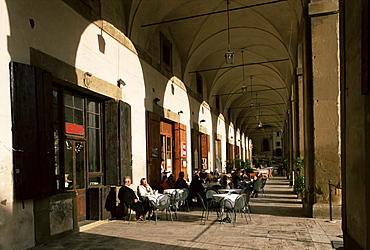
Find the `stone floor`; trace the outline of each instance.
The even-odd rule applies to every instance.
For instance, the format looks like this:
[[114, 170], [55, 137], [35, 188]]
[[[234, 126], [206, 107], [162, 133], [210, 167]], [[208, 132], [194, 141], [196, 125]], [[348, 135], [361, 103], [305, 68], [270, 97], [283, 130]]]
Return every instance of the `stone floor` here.
[[216, 213], [212, 213], [204, 226], [200, 221], [202, 210], [196, 207], [191, 208], [191, 212], [182, 211], [178, 212], [178, 219], [173, 222], [165, 220], [159, 220], [156, 225], [153, 221], [133, 221], [129, 224], [124, 220], [101, 221], [82, 226], [79, 233], [72, 234], [46, 245], [39, 246], [32, 249], [154, 249], [275, 249], [333, 249], [342, 245], [341, 220], [331, 224], [327, 219], [307, 218], [303, 217], [302, 204], [293, 193], [286, 178], [280, 177], [274, 177], [268, 180], [265, 189], [265, 198], [261, 195], [257, 198], [251, 198], [252, 220], [247, 222], [238, 215], [235, 227], [230, 223], [218, 223]]

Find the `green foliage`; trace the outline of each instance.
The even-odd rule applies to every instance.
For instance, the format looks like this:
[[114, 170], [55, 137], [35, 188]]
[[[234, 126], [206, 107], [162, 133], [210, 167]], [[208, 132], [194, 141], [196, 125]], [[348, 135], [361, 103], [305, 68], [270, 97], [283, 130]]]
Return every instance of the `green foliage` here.
[[286, 169], [288, 165], [288, 159], [284, 158], [283, 161], [283, 165]]
[[304, 158], [302, 157], [298, 157], [295, 161], [295, 163], [297, 171], [299, 171], [303, 170], [304, 166]]
[[297, 172], [296, 171], [297, 175], [294, 191], [294, 192], [298, 194], [304, 194], [305, 190], [305, 186], [304, 171], [304, 158], [302, 157], [298, 157], [295, 161], [296, 168]]
[[226, 160], [226, 171], [227, 173], [231, 173], [233, 171], [239, 171], [244, 169], [248, 173], [253, 171], [251, 167], [251, 163], [249, 159], [248, 159], [245, 161], [241, 159], [237, 159], [233, 160]]
[[269, 159], [268, 164], [267, 162], [267, 167], [272, 167], [273, 163], [272, 165], [272, 159]]
[[231, 173], [234, 168], [234, 161], [232, 160], [226, 160], [226, 173]]
[[258, 158], [257, 158], [254, 160], [254, 164], [256, 168], [260, 168], [260, 163]]

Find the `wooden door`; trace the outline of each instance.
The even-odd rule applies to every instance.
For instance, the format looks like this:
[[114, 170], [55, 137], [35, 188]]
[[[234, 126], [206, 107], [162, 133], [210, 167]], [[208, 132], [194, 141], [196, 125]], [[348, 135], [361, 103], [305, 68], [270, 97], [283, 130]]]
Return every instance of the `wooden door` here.
[[201, 134], [201, 152], [202, 166], [202, 170], [205, 170], [209, 168], [208, 165], [208, 154], [210, 151], [210, 136], [207, 134]]
[[187, 161], [187, 150], [186, 129], [186, 125], [181, 124], [179, 123], [175, 123], [174, 126], [174, 142], [175, 140], [174, 151], [175, 158], [174, 167], [174, 175], [177, 177], [181, 171], [185, 173], [185, 179], [188, 180]]
[[147, 111], [147, 121], [146, 119], [147, 125], [147, 173], [148, 183], [154, 188], [158, 189], [159, 185], [161, 182], [161, 149], [160, 126], [160, 115]]
[[67, 139], [65, 142], [64, 156], [65, 166], [65, 189], [76, 192], [77, 209], [77, 213], [78, 221], [86, 220], [86, 172], [85, 149], [85, 141], [71, 140]]

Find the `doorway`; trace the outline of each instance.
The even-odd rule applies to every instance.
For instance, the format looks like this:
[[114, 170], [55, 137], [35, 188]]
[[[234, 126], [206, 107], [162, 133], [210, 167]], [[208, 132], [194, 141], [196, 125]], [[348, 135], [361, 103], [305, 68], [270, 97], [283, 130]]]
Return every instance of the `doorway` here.
[[72, 191], [76, 191], [77, 211], [77, 215], [78, 221], [86, 220], [86, 176], [85, 167], [86, 163], [85, 156], [85, 141], [67, 139], [65, 142], [64, 156], [65, 164], [65, 186], [66, 190]]
[[164, 169], [165, 167], [166, 172], [172, 173], [173, 175], [173, 143], [172, 134], [164, 134], [166, 135], [161, 134], [161, 158], [164, 160], [165, 164]]

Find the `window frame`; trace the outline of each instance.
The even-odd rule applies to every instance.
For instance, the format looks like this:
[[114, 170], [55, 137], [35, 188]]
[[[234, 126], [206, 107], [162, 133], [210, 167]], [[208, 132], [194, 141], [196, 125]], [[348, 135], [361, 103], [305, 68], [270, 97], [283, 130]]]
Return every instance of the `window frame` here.
[[[104, 157], [103, 152], [103, 135], [104, 101], [87, 94], [76, 91], [76, 90], [65, 87], [53, 82], [53, 92], [57, 89], [57, 109], [58, 113], [55, 117], [53, 114], [53, 124], [58, 128], [59, 150], [58, 156], [55, 154], [55, 159], [59, 158], [59, 173], [55, 173], [55, 181], [57, 184], [57, 193], [70, 191], [65, 188], [64, 183], [65, 168], [64, 155], [64, 144], [66, 140], [80, 140], [85, 141], [86, 145], [85, 158], [86, 165], [85, 166], [85, 188], [98, 187], [104, 186], [104, 166], [103, 161]], [[64, 103], [64, 96], [65, 92], [70, 92], [73, 96], [77, 95], [81, 97], [83, 106], [83, 123], [84, 131], [83, 135], [68, 134], [65, 130], [65, 123], [66, 123], [64, 111], [65, 107], [70, 107], [70, 105], [66, 106]], [[89, 113], [87, 104], [89, 100], [96, 102], [98, 105], [100, 114], [99, 115], [99, 147], [96, 152], [100, 152], [98, 164], [100, 171], [92, 172], [89, 171], [89, 150], [90, 146], [89, 133], [89, 124], [88, 115]], [[98, 184], [91, 185], [90, 180], [92, 178], [100, 178], [100, 183]]]

